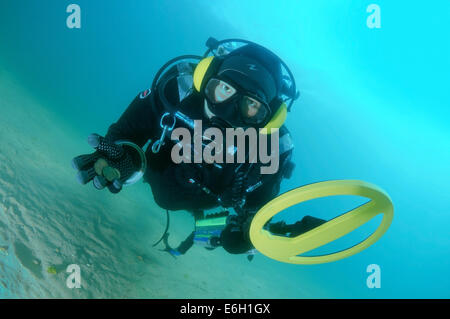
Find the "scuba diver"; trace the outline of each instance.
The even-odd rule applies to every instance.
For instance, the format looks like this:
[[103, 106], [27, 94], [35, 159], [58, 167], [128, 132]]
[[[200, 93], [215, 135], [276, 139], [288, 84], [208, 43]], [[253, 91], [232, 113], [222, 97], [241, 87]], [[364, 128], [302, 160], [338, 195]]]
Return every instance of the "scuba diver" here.
[[[299, 96], [292, 73], [283, 61], [268, 49], [249, 41], [237, 39], [219, 41], [210, 37], [206, 44], [208, 49], [203, 56], [187, 55], [170, 60], [160, 69], [154, 79], [151, 87], [138, 94], [118, 120], [110, 126], [105, 137], [92, 133], [87, 140], [96, 152], [75, 157], [71, 163], [78, 172], [77, 176], [79, 183], [86, 184], [91, 181], [97, 189], [107, 188], [113, 193], [119, 193], [124, 185], [132, 184], [142, 177], [150, 186], [155, 202], [167, 212], [181, 210], [189, 211], [195, 219], [195, 230], [176, 248], [169, 247], [168, 238], [169, 217], [165, 233], [155, 245], [163, 241], [166, 251], [175, 256], [183, 254], [195, 243], [202, 244], [208, 249], [222, 247], [230, 254], [248, 254], [248, 260], [252, 258], [254, 251], [248, 232], [253, 217], [260, 208], [278, 195], [281, 181], [291, 175], [295, 165], [291, 161], [293, 146], [289, 132], [283, 124], [294, 100]], [[196, 120], [200, 120], [204, 128], [216, 128], [224, 132], [230, 128], [278, 129], [278, 144], [279, 168], [274, 174], [260, 174], [262, 164], [259, 160], [242, 163], [213, 163], [190, 161], [175, 163], [172, 156], [173, 146], [182, 142], [170, 139], [170, 133], [178, 128], [185, 128], [195, 133]], [[293, 237], [320, 225], [326, 221], [306, 215], [301, 221], [288, 225], [284, 222], [268, 223], [264, 227], [274, 234]], [[206, 215], [204, 211], [218, 207], [224, 209], [219, 214]], [[207, 147], [212, 138], [200, 136], [202, 147]], [[236, 153], [236, 149], [224, 149], [222, 144], [222, 152]], [[249, 152], [246, 146], [245, 152], [247, 160]], [[192, 155], [196, 148], [191, 146]], [[249, 148], [258, 146], [249, 144]]]

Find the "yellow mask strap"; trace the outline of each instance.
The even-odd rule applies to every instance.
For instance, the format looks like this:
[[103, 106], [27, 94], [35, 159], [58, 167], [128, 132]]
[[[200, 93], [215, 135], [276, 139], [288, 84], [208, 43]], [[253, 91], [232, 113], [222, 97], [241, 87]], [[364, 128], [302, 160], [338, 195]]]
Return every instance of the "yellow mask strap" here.
[[214, 56], [210, 56], [203, 59], [198, 63], [194, 71], [193, 77], [193, 81], [195, 89], [199, 92], [200, 92], [202, 83], [206, 73], [212, 62], [214, 58]]
[[286, 119], [287, 115], [287, 107], [286, 103], [283, 102], [276, 112], [272, 118], [265, 126], [260, 132], [262, 133], [260, 134], [267, 134], [267, 135], [271, 134], [271, 129], [278, 129], [282, 126]]

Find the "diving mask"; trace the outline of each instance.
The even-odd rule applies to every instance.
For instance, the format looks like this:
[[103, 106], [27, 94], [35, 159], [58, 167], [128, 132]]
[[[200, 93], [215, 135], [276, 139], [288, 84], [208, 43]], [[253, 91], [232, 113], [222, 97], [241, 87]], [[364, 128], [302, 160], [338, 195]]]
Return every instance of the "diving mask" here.
[[243, 126], [254, 125], [259, 126], [264, 124], [269, 117], [271, 113], [269, 106], [263, 99], [253, 95], [241, 93], [239, 89], [235, 88], [232, 84], [216, 78], [210, 79], [205, 87], [205, 96], [208, 102], [208, 107], [210, 112], [227, 122], [233, 126]]

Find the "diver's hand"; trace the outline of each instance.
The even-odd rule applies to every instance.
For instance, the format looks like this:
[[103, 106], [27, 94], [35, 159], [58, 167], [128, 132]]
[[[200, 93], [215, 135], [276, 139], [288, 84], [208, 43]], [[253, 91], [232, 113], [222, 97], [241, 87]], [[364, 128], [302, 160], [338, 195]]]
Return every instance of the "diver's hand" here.
[[135, 166], [131, 157], [121, 146], [114, 143], [97, 134], [91, 134], [88, 138], [88, 144], [96, 150], [93, 154], [86, 154], [75, 157], [72, 161], [72, 166], [78, 171], [77, 176], [78, 181], [82, 184], [86, 184], [92, 180], [94, 185], [98, 189], [102, 189], [106, 187], [113, 193], [118, 193], [122, 188], [123, 183], [132, 175], [135, 170]]

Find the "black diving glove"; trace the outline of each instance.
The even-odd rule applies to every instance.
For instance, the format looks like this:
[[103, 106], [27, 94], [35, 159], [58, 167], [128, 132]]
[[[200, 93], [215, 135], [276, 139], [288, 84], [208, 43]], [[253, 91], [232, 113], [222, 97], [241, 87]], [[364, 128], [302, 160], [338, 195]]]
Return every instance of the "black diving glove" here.
[[77, 175], [77, 179], [82, 185], [86, 184], [92, 180], [94, 185], [98, 189], [102, 189], [106, 187], [113, 193], [118, 193], [122, 188], [123, 183], [136, 171], [136, 166], [130, 154], [121, 146], [97, 134], [91, 134], [88, 138], [88, 144], [96, 150], [94, 153], [81, 155], [76, 157], [72, 160], [72, 166], [78, 171]]

